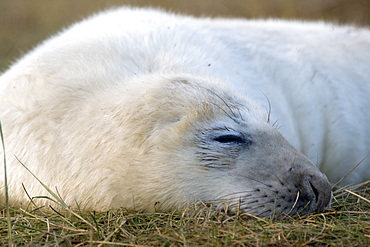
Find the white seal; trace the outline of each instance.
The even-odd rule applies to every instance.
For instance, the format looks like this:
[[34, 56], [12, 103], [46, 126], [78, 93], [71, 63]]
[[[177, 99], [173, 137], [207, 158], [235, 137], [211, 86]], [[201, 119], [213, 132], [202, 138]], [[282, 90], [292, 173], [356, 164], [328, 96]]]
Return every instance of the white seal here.
[[[370, 152], [370, 84], [370, 34], [368, 30], [351, 27], [340, 27], [322, 23], [310, 23], [279, 21], [256, 21], [217, 19], [201, 19], [165, 13], [157, 10], [121, 8], [99, 14], [77, 24], [43, 43], [20, 60], [0, 77], [0, 119], [2, 123], [6, 150], [10, 205], [25, 205], [29, 200], [23, 188], [31, 196], [49, 195], [30, 172], [51, 189], [56, 189], [68, 206], [92, 210], [104, 210], [123, 207], [146, 211], [163, 211], [183, 208], [198, 202], [212, 203], [216, 206], [227, 205], [231, 211], [239, 210], [259, 216], [305, 213], [322, 210], [330, 202], [331, 189], [326, 177], [301, 152], [307, 155], [334, 183]], [[365, 159], [361, 165], [346, 179], [345, 183], [360, 182], [370, 178], [369, 159]]]

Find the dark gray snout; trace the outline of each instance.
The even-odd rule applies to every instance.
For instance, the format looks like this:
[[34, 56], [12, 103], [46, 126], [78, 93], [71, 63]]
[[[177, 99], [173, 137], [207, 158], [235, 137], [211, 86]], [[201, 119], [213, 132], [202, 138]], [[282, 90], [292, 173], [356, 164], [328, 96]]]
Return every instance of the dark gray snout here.
[[325, 175], [320, 172], [316, 167], [310, 165], [304, 164], [306, 165], [293, 165], [291, 170], [294, 174], [289, 174], [295, 178], [294, 183], [297, 190], [297, 196], [295, 208], [291, 211], [295, 214], [297, 213], [301, 215], [307, 214], [313, 212], [323, 212], [324, 208], [330, 205], [332, 194], [331, 187], [328, 180]]
[[301, 200], [310, 202], [309, 206], [310, 210], [308, 211], [317, 212], [322, 212], [326, 206], [328, 206], [330, 203], [332, 193], [330, 184], [329, 183], [325, 176], [310, 175], [303, 177], [301, 182], [301, 186], [298, 186], [299, 190], [301, 194], [302, 198]]

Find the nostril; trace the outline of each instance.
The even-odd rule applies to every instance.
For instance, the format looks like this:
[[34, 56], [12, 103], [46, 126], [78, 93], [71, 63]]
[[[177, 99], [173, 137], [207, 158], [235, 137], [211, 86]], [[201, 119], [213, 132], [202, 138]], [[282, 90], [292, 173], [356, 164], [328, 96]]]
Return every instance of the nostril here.
[[331, 195], [331, 187], [325, 176], [311, 176], [308, 180], [310, 186], [312, 200], [314, 200], [316, 206], [316, 210], [314, 211], [321, 212], [322, 212], [326, 206], [330, 203]]
[[315, 196], [315, 202], [318, 203], [319, 197], [319, 192], [317, 188], [313, 185], [311, 181], [309, 181], [309, 183]]
[[306, 205], [305, 213], [314, 212], [320, 212], [324, 211], [324, 208], [329, 205], [331, 198], [331, 187], [326, 177], [322, 174], [312, 174], [308, 175], [301, 176], [300, 183], [296, 185], [297, 188], [300, 193], [297, 206], [302, 206]]
[[312, 166], [307, 167], [303, 164], [304, 165], [296, 164], [292, 164], [290, 176], [292, 175], [296, 178], [290, 186], [288, 186], [288, 189], [291, 189], [290, 197], [293, 198], [299, 191], [299, 197], [296, 197], [296, 201], [294, 205], [298, 208], [301, 207], [303, 213], [320, 212], [324, 211], [324, 208], [330, 205], [331, 197], [332, 193], [330, 184], [325, 175], [320, 172], [316, 167]]

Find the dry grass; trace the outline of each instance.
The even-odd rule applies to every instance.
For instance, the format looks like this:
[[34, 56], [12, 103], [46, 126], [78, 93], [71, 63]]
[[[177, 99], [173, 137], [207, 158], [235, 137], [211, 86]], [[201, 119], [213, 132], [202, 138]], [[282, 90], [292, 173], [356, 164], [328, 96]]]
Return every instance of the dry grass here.
[[0, 242], [2, 246], [12, 243], [18, 246], [197, 246], [201, 245], [210, 246], [304, 246], [308, 245], [321, 246], [370, 246], [370, 203], [368, 199], [370, 195], [370, 182], [361, 187], [351, 188], [342, 188], [336, 191], [333, 206], [324, 213], [278, 220], [257, 218], [246, 215], [231, 216], [219, 211], [215, 211], [203, 206], [172, 213], [143, 213], [124, 210], [114, 210], [100, 213], [90, 212], [72, 211], [68, 209], [56, 210], [51, 208], [23, 209], [10, 209], [12, 238], [8, 240], [8, 228], [5, 215], [6, 207], [1, 205], [0, 232]]

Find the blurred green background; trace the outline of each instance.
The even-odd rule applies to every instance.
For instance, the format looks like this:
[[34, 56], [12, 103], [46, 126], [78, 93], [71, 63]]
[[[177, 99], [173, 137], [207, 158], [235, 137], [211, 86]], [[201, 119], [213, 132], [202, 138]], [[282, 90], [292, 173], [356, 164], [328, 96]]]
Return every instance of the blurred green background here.
[[153, 6], [175, 11], [199, 16], [203, 15], [212, 16], [258, 18], [279, 18], [313, 20], [325, 20], [340, 23], [352, 23], [357, 25], [370, 26], [370, 0], [138, 0], [134, 1], [124, 0], [0, 0], [0, 70], [2, 71], [19, 57], [44, 39], [70, 24], [79, 20], [94, 12], [116, 6], [124, 5], [143, 6]]

